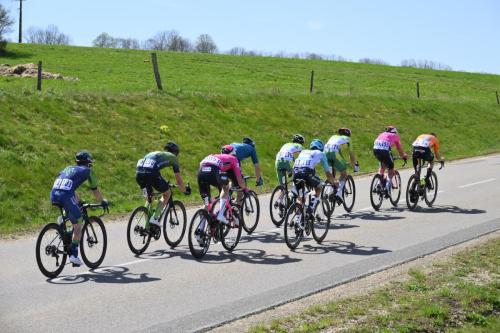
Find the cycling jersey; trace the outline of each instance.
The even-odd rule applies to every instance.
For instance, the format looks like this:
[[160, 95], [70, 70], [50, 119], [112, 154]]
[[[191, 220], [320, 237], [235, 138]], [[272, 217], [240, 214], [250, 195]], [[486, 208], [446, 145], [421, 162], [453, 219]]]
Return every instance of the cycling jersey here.
[[232, 143], [230, 144], [235, 150], [237, 159], [240, 162], [249, 157], [251, 157], [253, 164], [258, 164], [258, 160], [256, 151], [254, 147], [252, 145], [243, 143]]
[[276, 157], [276, 161], [294, 161], [296, 154], [301, 152], [303, 148], [301, 144], [295, 143], [287, 143], [282, 146], [280, 150], [277, 154]]
[[209, 166], [213, 165], [218, 167], [222, 172], [233, 171], [236, 176], [241, 176], [241, 171], [238, 159], [234, 156], [227, 154], [213, 154], [204, 158], [200, 163], [201, 170], [205, 166]]
[[346, 157], [344, 156], [349, 156], [350, 150], [352, 146], [350, 137], [342, 135], [333, 135], [328, 141], [325, 146], [324, 150], [328, 160], [331, 165], [335, 167], [335, 169], [341, 172], [345, 171], [347, 168]]
[[295, 161], [294, 165], [294, 169], [305, 168], [314, 170], [317, 164], [321, 164], [325, 172], [330, 172], [330, 170], [326, 156], [324, 153], [318, 150], [302, 150], [301, 152]]
[[401, 146], [400, 137], [399, 135], [395, 133], [383, 132], [377, 138], [374, 142], [373, 150], [374, 149], [383, 150], [387, 151], [391, 150], [391, 146], [397, 145], [396, 146], [399, 152], [401, 150]]
[[164, 151], [156, 151], [148, 154], [142, 159], [137, 162], [137, 173], [158, 173], [162, 169], [171, 165], [175, 174], [181, 171], [180, 170], [177, 158], [174, 154]]
[[433, 149], [435, 154], [439, 154], [439, 147], [440, 149], [439, 141], [434, 135], [428, 134], [420, 134], [413, 143], [412, 146], [414, 147], [418, 147], [431, 148]]

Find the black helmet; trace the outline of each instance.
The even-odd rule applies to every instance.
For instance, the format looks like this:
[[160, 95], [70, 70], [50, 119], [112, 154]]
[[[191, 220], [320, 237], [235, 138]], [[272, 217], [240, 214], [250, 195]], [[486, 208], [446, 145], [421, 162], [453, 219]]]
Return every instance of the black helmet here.
[[172, 153], [177, 156], [179, 153], [179, 146], [174, 142], [170, 141], [165, 145], [164, 150], [165, 150], [171, 153]]
[[255, 147], [255, 141], [249, 137], [244, 137], [242, 141], [243, 143], [251, 145], [253, 147]]
[[340, 135], [342, 135], [350, 137], [351, 135], [351, 130], [347, 128], [339, 128], [338, 133]]
[[304, 144], [305, 140], [304, 141], [304, 136], [300, 134], [295, 134], [293, 137], [292, 142], [295, 143]]
[[75, 156], [75, 160], [78, 166], [79, 165], [86, 165], [90, 166], [93, 162], [93, 158], [91, 154], [87, 151], [79, 151]]

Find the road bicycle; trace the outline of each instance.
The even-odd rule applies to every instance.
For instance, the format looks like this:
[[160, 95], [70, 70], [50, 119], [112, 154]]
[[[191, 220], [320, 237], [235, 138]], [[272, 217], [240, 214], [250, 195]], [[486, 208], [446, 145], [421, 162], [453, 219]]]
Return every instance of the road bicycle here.
[[[69, 218], [61, 205], [54, 204], [61, 212], [57, 223], [50, 223], [44, 226], [37, 239], [36, 246], [36, 261], [41, 272], [48, 278], [55, 278], [61, 273], [64, 267], [68, 256], [71, 252], [71, 247], [73, 231], [73, 227]], [[108, 207], [101, 204], [81, 203], [80, 206], [82, 214], [83, 223], [82, 228], [82, 234], [79, 247], [82, 259], [86, 266], [92, 269], [99, 267], [105, 257], [107, 246], [107, 236], [105, 227], [101, 217], [109, 212]], [[95, 208], [103, 208], [103, 213], [97, 216], [89, 216], [87, 210]]]
[[[256, 192], [252, 190], [246, 191], [248, 192], [243, 192], [242, 211], [244, 215], [244, 219], [243, 229], [248, 233], [246, 234], [251, 234], [257, 227], [259, 221], [260, 215], [260, 205], [258, 197]], [[239, 187], [235, 186], [230, 188], [229, 194], [232, 198], [234, 190], [239, 190]], [[256, 178], [253, 176], [243, 176], [246, 185], [247, 184], [248, 179]]]
[[283, 184], [278, 184], [274, 189], [271, 195], [270, 200], [270, 204], [269, 206], [271, 219], [274, 225], [278, 227], [284, 222], [287, 212], [293, 202], [296, 198], [295, 194], [289, 190], [288, 184], [293, 182], [288, 180], [288, 169], [280, 169], [279, 171], [283, 172], [284, 174]]
[[[208, 209], [202, 208], [196, 211], [190, 223], [188, 234], [188, 242], [190, 251], [193, 256], [198, 259], [202, 258], [207, 252], [212, 241], [217, 244], [220, 241], [225, 249], [230, 252], [236, 247], [240, 239], [244, 222], [243, 214], [241, 208], [230, 195], [225, 204], [226, 206], [224, 215], [229, 224], [225, 224], [218, 221], [216, 217], [220, 208], [220, 201], [217, 197], [208, 204]], [[231, 191], [237, 191], [242, 190], [239, 188], [235, 188]]]
[[[150, 219], [154, 214], [156, 207], [153, 203], [157, 202], [163, 193], [148, 192], [145, 188], [143, 194], [146, 199], [146, 204], [135, 208], [130, 217], [127, 227], [127, 242], [130, 249], [136, 255], [142, 254], [148, 247], [152, 239], [157, 240], [161, 237], [162, 229], [165, 241], [173, 249], [181, 242], [185, 232], [187, 221], [185, 207], [182, 202], [174, 199], [172, 192], [168, 202], [164, 207], [159, 218], [162, 223], [162, 228], [156, 225], [149, 223]], [[177, 185], [169, 184], [169, 188], [176, 188]]]
[[311, 192], [311, 188], [307, 186], [304, 179], [295, 180], [298, 191], [298, 198], [289, 208], [285, 219], [284, 234], [285, 241], [288, 247], [293, 250], [297, 247], [304, 237], [304, 232], [307, 236], [312, 233], [313, 237], [317, 243], [321, 243], [328, 233], [330, 222], [330, 214], [323, 209], [321, 204], [317, 204], [313, 212], [309, 206], [309, 203], [313, 194]]
[[[396, 170], [394, 170], [394, 174], [392, 180], [392, 185], [390, 190], [388, 191], [386, 187], [387, 177], [386, 175], [381, 175], [377, 173], [373, 176], [370, 187], [370, 201], [373, 208], [378, 211], [380, 208], [384, 199], [389, 199], [391, 203], [396, 208], [401, 196], [401, 189], [402, 185], [400, 173]], [[405, 158], [402, 168], [406, 165], [407, 162]], [[399, 158], [394, 158], [395, 161]]]
[[[426, 161], [420, 158], [418, 160], [416, 171], [409, 179], [406, 191], [406, 201], [407, 205], [410, 210], [414, 210], [417, 206], [420, 199], [424, 200], [427, 206], [430, 207], [432, 206], [436, 199], [438, 191], [438, 181], [436, 173], [433, 170], [431, 174], [428, 181], [426, 181], [425, 177], [421, 177], [421, 172], [423, 167]], [[444, 166], [444, 161], [440, 161], [441, 165], [439, 169], [440, 171]]]
[[346, 181], [342, 195], [342, 203], [336, 201], [336, 194], [339, 187], [335, 184], [331, 184], [327, 183], [323, 186], [321, 194], [321, 203], [325, 212], [331, 215], [334, 211], [336, 206], [342, 204], [344, 208], [347, 212], [351, 212], [353, 208], [355, 202], [356, 194], [356, 189], [354, 179], [351, 175], [348, 175]]

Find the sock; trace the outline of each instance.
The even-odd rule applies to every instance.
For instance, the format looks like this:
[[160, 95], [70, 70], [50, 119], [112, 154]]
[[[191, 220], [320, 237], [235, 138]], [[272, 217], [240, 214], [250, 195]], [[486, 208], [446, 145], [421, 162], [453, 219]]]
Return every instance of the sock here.
[[386, 187], [389, 191], [391, 189], [392, 185], [392, 179], [390, 178], [388, 178], [386, 183]]
[[218, 213], [217, 217], [220, 218], [224, 216], [225, 209], [226, 207], [226, 203], [227, 199], [225, 198], [221, 198], [220, 201], [220, 209]]
[[432, 169], [428, 168], [427, 171], [427, 173], [425, 177], [425, 178], [427, 182], [430, 178], [432, 173]]
[[340, 180], [339, 183], [339, 187], [336, 194], [337, 196], [342, 197], [343, 191], [346, 181], [344, 180]]
[[79, 241], [77, 240], [73, 240], [71, 246], [71, 255], [76, 256], [74, 257], [78, 257], [78, 253]]

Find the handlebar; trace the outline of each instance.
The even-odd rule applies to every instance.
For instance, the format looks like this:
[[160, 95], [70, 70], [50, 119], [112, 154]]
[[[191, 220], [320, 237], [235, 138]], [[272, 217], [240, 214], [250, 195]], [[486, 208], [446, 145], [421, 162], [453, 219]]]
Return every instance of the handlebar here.
[[109, 206], [100, 204], [91, 203], [87, 203], [81, 202], [81, 203], [80, 207], [83, 209], [91, 209], [102, 208], [103, 210], [103, 214], [99, 215], [102, 216], [106, 214], [109, 214]]

